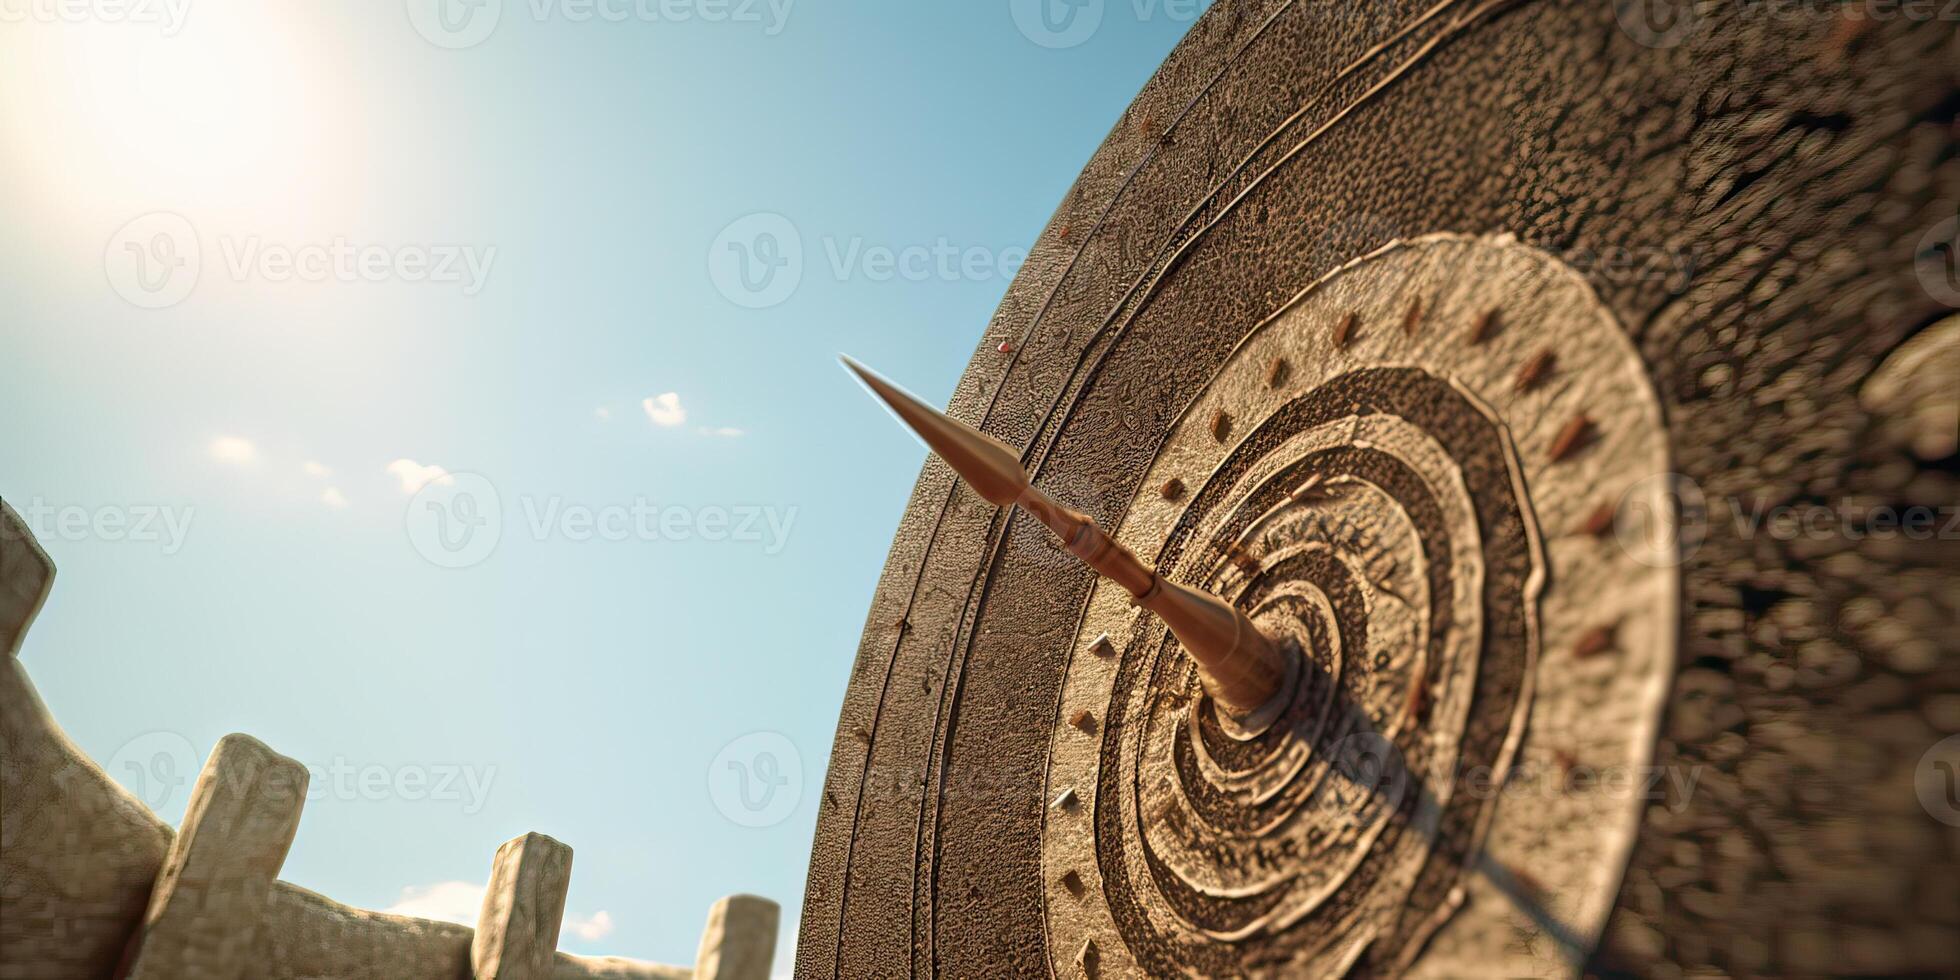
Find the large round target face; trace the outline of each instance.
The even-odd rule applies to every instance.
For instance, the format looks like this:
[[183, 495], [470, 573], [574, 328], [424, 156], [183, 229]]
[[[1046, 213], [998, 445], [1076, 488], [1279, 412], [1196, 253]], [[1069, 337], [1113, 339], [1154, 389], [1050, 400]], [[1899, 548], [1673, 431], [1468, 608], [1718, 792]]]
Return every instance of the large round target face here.
[[1894, 942], [1892, 934], [1951, 937], [1954, 845], [1930, 833], [1908, 774], [1945, 731], [1955, 599], [1946, 565], [1894, 537], [1785, 540], [1752, 516], [1842, 502], [1943, 508], [1954, 498], [1942, 339], [1956, 167], [1952, 21], [1869, 18], [1834, 3], [1786, 20], [1747, 4], [1498, 0], [1219, 0], [1197, 21], [1095, 154], [1034, 245], [946, 408], [1019, 453], [1038, 490], [1089, 517], [1169, 579], [1223, 595], [1287, 651], [1288, 674], [1272, 709], [1234, 721], [1215, 710], [1179, 642], [1018, 508], [998, 509], [929, 460], [900, 524], [856, 654], [821, 795], [796, 960], [799, 978], [951, 978], [1704, 975], [1871, 975], [1952, 971], [1949, 941]]
[[[1103, 963], [1116, 975], [1338, 975], [1364, 957], [1406, 970], [1439, 928], [1450, 937], [1427, 962], [1440, 975], [1464, 975], [1447, 950], [1474, 951], [1476, 968], [1539, 976], [1598, 933], [1640, 810], [1635, 775], [1646, 766], [1672, 656], [1674, 575], [1667, 563], [1643, 564], [1585, 511], [1626, 498], [1628, 512], [1669, 506], [1648, 476], [1668, 471], [1658, 403], [1622, 331], [1579, 276], [1545, 253], [1512, 243], [1443, 235], [1393, 245], [1333, 272], [1250, 333], [1172, 427], [1116, 535], [1167, 574], [1227, 596], [1300, 656], [1277, 721], [1257, 735], [1235, 730], [1205, 697], [1192, 664], [1156, 618], [1133, 608], [1120, 587], [1098, 584], [1073, 643], [1049, 749], [1043, 852], [1050, 955]], [[1616, 774], [1614, 790], [1575, 792], [1568, 771], [1580, 765]], [[1560, 758], [1517, 752], [1527, 724]], [[1512, 929], [1545, 928], [1537, 949], [1512, 948]], [[1604, 629], [1618, 654], [1603, 661], [1592, 654]], [[1488, 898], [1459, 910], [1472, 891]]]

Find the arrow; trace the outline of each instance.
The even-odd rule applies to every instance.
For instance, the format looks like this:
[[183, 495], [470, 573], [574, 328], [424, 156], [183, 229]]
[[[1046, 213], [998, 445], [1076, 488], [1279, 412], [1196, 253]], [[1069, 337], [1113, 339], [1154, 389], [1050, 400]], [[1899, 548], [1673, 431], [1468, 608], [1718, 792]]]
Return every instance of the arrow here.
[[1246, 738], [1269, 726], [1285, 705], [1278, 695], [1288, 679], [1289, 659], [1242, 611], [1215, 595], [1168, 580], [1103, 531], [1091, 518], [1064, 506], [1033, 485], [1016, 452], [1005, 444], [937, 410], [847, 356], [842, 363], [983, 498], [1000, 507], [1018, 506], [1046, 526], [1070, 552], [1130, 593], [1138, 604], [1160, 617], [1195, 663], [1206, 691]]

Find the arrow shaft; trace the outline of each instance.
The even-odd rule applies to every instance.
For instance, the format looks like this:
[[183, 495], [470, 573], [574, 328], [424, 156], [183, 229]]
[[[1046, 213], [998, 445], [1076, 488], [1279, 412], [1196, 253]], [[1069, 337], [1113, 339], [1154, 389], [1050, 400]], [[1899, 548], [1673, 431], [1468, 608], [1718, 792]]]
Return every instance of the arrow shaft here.
[[1048, 528], [1071, 553], [1130, 593], [1136, 603], [1159, 616], [1196, 664], [1201, 681], [1221, 711], [1247, 738], [1269, 726], [1281, 709], [1289, 668], [1299, 658], [1285, 654], [1238, 608], [1207, 592], [1168, 581], [1084, 514], [1067, 507], [1033, 486], [1014, 449], [930, 406], [846, 357], [845, 365], [975, 491], [997, 506], [1018, 506]]
[[1086, 515], [1068, 508], [1029, 484], [1015, 502], [1059, 538], [1066, 549], [1125, 590], [1142, 606], [1161, 618], [1198, 666], [1201, 681], [1221, 709], [1248, 728], [1262, 728], [1286, 679], [1285, 656], [1241, 610], [1210, 593], [1170, 582]]

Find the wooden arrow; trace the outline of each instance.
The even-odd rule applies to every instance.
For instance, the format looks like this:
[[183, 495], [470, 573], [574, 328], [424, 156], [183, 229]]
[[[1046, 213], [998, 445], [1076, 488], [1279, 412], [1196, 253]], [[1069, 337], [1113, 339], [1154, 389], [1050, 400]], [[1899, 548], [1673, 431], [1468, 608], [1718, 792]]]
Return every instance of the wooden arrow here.
[[1018, 506], [1045, 525], [1071, 553], [1129, 592], [1138, 604], [1160, 617], [1197, 665], [1201, 681], [1221, 710], [1246, 732], [1261, 730], [1278, 714], [1278, 695], [1287, 679], [1287, 659], [1280, 647], [1264, 636], [1243, 612], [1211, 593], [1167, 580], [1101, 529], [1091, 518], [1064, 506], [1034, 487], [1016, 452], [1002, 442], [940, 412], [846, 356], [842, 362], [978, 494], [999, 507]]

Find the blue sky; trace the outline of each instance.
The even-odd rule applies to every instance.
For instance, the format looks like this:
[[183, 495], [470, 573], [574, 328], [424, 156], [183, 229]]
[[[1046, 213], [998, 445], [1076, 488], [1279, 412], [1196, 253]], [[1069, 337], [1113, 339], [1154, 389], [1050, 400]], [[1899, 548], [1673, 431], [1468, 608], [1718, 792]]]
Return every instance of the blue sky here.
[[868, 599], [924, 453], [836, 367], [844, 350], [943, 403], [1020, 258], [1082, 165], [1197, 12], [1176, 0], [1112, 0], [1042, 13], [1032, 1], [505, 0], [443, 19], [435, 1], [268, 5], [250, 0], [139, 0], [131, 7], [10, 0], [0, 8], [0, 331], [0, 496], [27, 514], [62, 573], [22, 657], [51, 710], [80, 746], [175, 823], [201, 760], [223, 733], [247, 732], [313, 767], [315, 786], [283, 877], [360, 907], [468, 911], [498, 843], [529, 830], [554, 835], [576, 849], [564, 948], [688, 964], [710, 902], [746, 890], [781, 901], [786, 941], [797, 921], [822, 769]]

